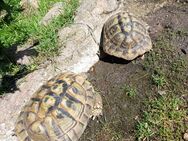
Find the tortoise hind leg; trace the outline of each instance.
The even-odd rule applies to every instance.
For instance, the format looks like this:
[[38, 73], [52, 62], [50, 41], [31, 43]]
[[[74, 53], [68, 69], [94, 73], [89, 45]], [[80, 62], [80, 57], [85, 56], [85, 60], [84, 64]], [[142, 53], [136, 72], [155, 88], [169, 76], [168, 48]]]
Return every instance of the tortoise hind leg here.
[[[81, 74], [82, 75], [77, 75], [76, 82], [79, 82], [77, 83], [82, 84], [83, 88], [86, 90], [87, 96], [90, 96], [92, 100], [92, 102], [90, 101], [91, 102], [93, 107], [92, 108], [92, 113], [89, 114], [92, 116], [89, 116], [93, 118], [91, 119], [94, 119], [99, 116], [102, 115], [102, 110], [103, 106], [102, 103], [102, 99], [101, 95], [96, 92], [95, 91], [93, 87], [90, 82], [85, 79], [87, 79], [86, 75], [87, 77], [87, 73], [83, 73]], [[83, 74], [86, 76], [84, 77], [83, 78]], [[87, 102], [89, 102], [88, 100]]]
[[96, 117], [98, 117], [102, 115], [102, 107], [103, 109], [102, 99], [101, 95], [98, 93], [96, 93], [95, 98], [95, 102], [92, 113], [92, 117], [93, 121]]

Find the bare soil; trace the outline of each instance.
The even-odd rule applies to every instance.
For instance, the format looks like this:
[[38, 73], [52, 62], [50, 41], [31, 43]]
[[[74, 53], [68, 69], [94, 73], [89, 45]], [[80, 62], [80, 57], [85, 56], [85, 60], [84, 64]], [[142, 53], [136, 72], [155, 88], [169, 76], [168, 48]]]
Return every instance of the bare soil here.
[[[131, 62], [127, 62], [121, 59], [110, 56], [105, 57], [97, 63], [90, 72], [90, 76], [89, 78], [91, 82], [95, 87], [96, 91], [97, 91], [101, 94], [103, 98], [104, 110], [103, 109], [104, 115], [99, 120], [99, 122], [93, 121], [90, 122], [85, 132], [80, 141], [130, 141], [135, 140], [135, 127], [138, 120], [142, 117], [144, 108], [143, 103], [150, 98], [155, 97], [156, 93], [156, 88], [149, 77], [150, 73], [149, 71], [144, 69], [144, 64], [146, 59], [142, 61], [139, 58]], [[163, 7], [154, 12], [149, 13], [145, 18], [150, 27], [150, 34], [154, 45], [160, 34], [165, 31], [170, 29], [173, 33], [178, 30], [176, 33], [177, 37], [173, 38], [171, 42], [176, 49], [175, 54], [171, 59], [175, 59], [176, 55], [188, 57], [186, 50], [188, 47], [188, 35], [184, 31], [188, 29], [188, 4], [184, 2], [179, 3], [175, 2], [174, 3]], [[135, 88], [137, 92], [136, 96], [131, 97], [126, 95], [124, 91], [125, 85], [129, 85]], [[188, 85], [188, 71], [187, 69], [185, 79], [185, 86]], [[146, 58], [151, 52], [145, 54]]]

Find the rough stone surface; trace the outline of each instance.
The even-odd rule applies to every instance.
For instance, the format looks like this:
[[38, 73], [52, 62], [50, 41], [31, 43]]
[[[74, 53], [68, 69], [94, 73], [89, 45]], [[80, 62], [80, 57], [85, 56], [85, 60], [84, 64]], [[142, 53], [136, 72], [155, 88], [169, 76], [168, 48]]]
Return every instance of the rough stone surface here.
[[6, 10], [0, 10], [0, 21], [8, 14]]
[[[118, 8], [118, 4], [116, 0], [95, 0], [91, 1], [85, 0], [81, 3], [83, 4], [79, 7], [77, 16], [75, 18], [75, 23], [81, 23], [87, 25], [92, 31], [93, 36], [95, 40], [98, 44], [100, 43], [101, 33], [103, 25], [108, 18], [115, 13], [111, 13], [112, 11], [117, 9]], [[109, 11], [109, 14], [105, 14], [106, 12], [108, 13]], [[115, 12], [117, 11], [114, 11]]]
[[[29, 99], [36, 90], [45, 82], [49, 79], [57, 74], [65, 71], [70, 70], [75, 73], [86, 72], [99, 60], [97, 54], [99, 47], [101, 35], [102, 28], [105, 21], [113, 14], [117, 12], [121, 9], [125, 10], [129, 9], [133, 13], [140, 17], [145, 15], [153, 9], [154, 4], [148, 5], [141, 5], [140, 7], [137, 1], [128, 0], [124, 0], [124, 4], [118, 8], [118, 4], [116, 0], [83, 0], [81, 3], [80, 8], [78, 8], [74, 24], [68, 27], [59, 30], [58, 34], [59, 38], [59, 43], [61, 47], [60, 55], [55, 58], [53, 62], [47, 62], [43, 67], [41, 64], [41, 68], [29, 74], [25, 77], [19, 80], [18, 90], [13, 93], [6, 94], [5, 96], [0, 99], [0, 108], [1, 106], [0, 115], [0, 141], [15, 141], [17, 140], [15, 136], [11, 136], [15, 133], [13, 131], [15, 122], [20, 111], [23, 106]], [[140, 9], [143, 12], [139, 12]], [[145, 11], [143, 10], [148, 9]]]
[[37, 0], [21, 0], [20, 3], [21, 7], [27, 11], [31, 9], [29, 8], [34, 9], [38, 9], [39, 7], [38, 3], [40, 2]]
[[45, 16], [43, 17], [40, 23], [43, 25], [47, 26], [54, 18], [60, 16], [58, 15], [63, 14], [64, 9], [63, 5], [64, 6], [63, 2], [57, 2], [59, 3], [55, 3]]
[[97, 51], [98, 53], [98, 44], [95, 43], [95, 41], [92, 36], [91, 33], [90, 29], [85, 25], [83, 24], [73, 24], [72, 26], [64, 28], [65, 29], [60, 30], [58, 34], [59, 36], [60, 46], [64, 46], [64, 49], [61, 51], [59, 56], [55, 58], [56, 62], [56, 65], [59, 70], [66, 70], [73, 71], [78, 73], [85, 72], [93, 65], [91, 64], [95, 64], [98, 60]]

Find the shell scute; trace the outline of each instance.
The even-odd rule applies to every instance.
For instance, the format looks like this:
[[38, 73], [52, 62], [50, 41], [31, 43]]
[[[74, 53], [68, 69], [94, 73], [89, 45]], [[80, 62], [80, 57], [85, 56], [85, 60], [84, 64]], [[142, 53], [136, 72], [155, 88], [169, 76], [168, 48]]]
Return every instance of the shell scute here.
[[105, 23], [103, 29], [103, 50], [108, 54], [121, 58], [128, 60], [132, 60], [139, 56], [144, 54], [144, 53], [149, 51], [152, 47], [151, 39], [150, 39], [148, 31], [148, 27], [146, 23], [145, 23], [141, 20], [139, 20], [133, 15], [127, 12], [120, 12], [110, 17]]
[[90, 83], [84, 78], [80, 75], [73, 74], [68, 72], [57, 76], [50, 80], [37, 91], [33, 96], [28, 103], [23, 109], [17, 121], [15, 130], [19, 140], [24, 141], [25, 139], [35, 141], [45, 140], [52, 141], [63, 141], [61, 140], [70, 141], [74, 141], [78, 140], [85, 129], [90, 118], [92, 114], [92, 110], [94, 109], [95, 97], [94, 90]]

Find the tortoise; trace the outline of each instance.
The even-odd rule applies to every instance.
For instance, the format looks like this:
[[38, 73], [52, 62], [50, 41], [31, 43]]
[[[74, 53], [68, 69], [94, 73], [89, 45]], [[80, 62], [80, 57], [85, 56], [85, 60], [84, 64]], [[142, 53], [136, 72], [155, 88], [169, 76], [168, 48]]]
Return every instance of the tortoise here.
[[90, 118], [93, 117], [93, 119], [98, 116], [102, 115], [102, 99], [100, 95], [94, 91], [94, 89], [91, 84], [86, 78], [86, 77], [80, 74], [76, 74], [71, 72], [66, 72], [52, 78], [37, 91], [34, 94], [27, 104], [25, 105], [18, 118], [16, 124], [15, 128], [15, 132], [17, 136], [20, 141], [78, 141], [85, 129]]
[[152, 47], [151, 39], [148, 32], [149, 27], [146, 23], [141, 20], [139, 20], [132, 14], [128, 12], [123, 11], [111, 16], [105, 23], [103, 27], [103, 38], [102, 45], [103, 51], [107, 54], [120, 58], [122, 58], [126, 60], [132, 60], [138, 57], [138, 56], [142, 56], [144, 53], [149, 51]]

